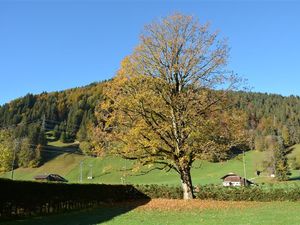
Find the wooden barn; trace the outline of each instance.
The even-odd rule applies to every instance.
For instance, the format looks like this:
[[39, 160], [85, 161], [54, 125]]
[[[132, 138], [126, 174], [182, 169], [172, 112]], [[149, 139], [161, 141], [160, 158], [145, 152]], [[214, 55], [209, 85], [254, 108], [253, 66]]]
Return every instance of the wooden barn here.
[[55, 182], [68, 182], [68, 180], [67, 180], [61, 176], [57, 174], [46, 174], [44, 175], [38, 175], [33, 178], [37, 181]]
[[234, 173], [229, 173], [221, 178], [223, 181], [223, 186], [226, 187], [232, 187], [249, 186], [254, 185], [254, 183]]

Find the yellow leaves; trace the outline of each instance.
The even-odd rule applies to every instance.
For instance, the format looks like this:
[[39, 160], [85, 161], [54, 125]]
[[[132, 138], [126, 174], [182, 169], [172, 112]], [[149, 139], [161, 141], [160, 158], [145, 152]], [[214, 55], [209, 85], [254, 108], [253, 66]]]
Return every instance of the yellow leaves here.
[[[215, 210], [239, 210], [247, 208], [251, 208], [264, 207], [267, 203], [257, 202], [227, 201], [202, 200], [191, 200], [187, 201], [185, 200], [163, 199], [152, 199], [151, 201], [144, 205], [138, 207], [137, 210], [140, 211], [147, 211], [152, 210], [167, 211], [165, 212], [172, 211], [172, 212], [176, 211], [180, 213], [192, 210], [200, 212], [198, 215], [201, 215], [201, 211], [210, 209]], [[227, 212], [230, 213], [230, 211]], [[198, 223], [201, 224], [201, 222]]]
[[4, 172], [9, 170], [10, 168], [13, 156], [13, 144], [12, 133], [8, 130], [0, 130], [0, 172]]
[[132, 55], [125, 57], [116, 76], [109, 85], [103, 89], [106, 96], [106, 101], [98, 107], [96, 114], [102, 131], [98, 132], [100, 137], [122, 156], [139, 159], [141, 164], [153, 163], [157, 160], [163, 160], [173, 165], [188, 164], [191, 160], [191, 156], [196, 157], [205, 154], [224, 152], [234, 143], [241, 141], [243, 122], [243, 116], [238, 112], [228, 111], [228, 101], [225, 91], [217, 91], [212, 89], [216, 87], [225, 87], [227, 83], [231, 87], [233, 81], [219, 70], [227, 60], [227, 47], [224, 43], [218, 42], [216, 34], [209, 32], [208, 25], [201, 25], [193, 17], [180, 14], [174, 14], [156, 23], [148, 25]]
[[137, 173], [139, 170], [140, 172], [141, 167], [136, 167], [138, 166], [134, 167], [133, 166], [132, 172]]
[[134, 66], [131, 60], [131, 56], [129, 56], [125, 57], [121, 62], [121, 65], [119, 71], [118, 69], [117, 76], [118, 78], [122, 77], [124, 78], [128, 78], [129, 76], [134, 74]]
[[110, 165], [109, 166], [105, 166], [102, 170], [102, 173], [105, 174], [109, 173], [115, 169]]

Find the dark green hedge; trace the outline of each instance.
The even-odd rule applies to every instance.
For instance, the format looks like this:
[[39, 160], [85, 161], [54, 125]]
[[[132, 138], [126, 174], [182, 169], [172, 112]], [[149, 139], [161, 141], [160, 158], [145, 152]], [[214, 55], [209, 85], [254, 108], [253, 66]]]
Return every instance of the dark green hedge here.
[[107, 185], [85, 184], [72, 184], [50, 183], [44, 183], [21, 181], [15, 181], [0, 179], [0, 219], [6, 218], [30, 216], [63, 212], [78, 209], [84, 209], [93, 207], [105, 203], [110, 203], [126, 201], [150, 199], [147, 196], [139, 191], [134, 187], [130, 185]]
[[[263, 188], [258, 186], [254, 187], [237, 187], [233, 188], [227, 187], [223, 187], [219, 185], [208, 185], [204, 186], [200, 186], [196, 189], [195, 193], [196, 198], [201, 199], [207, 199], [229, 201], [300, 201], [300, 186], [296, 186], [287, 188]], [[181, 187], [177, 186], [157, 185], [141, 185], [136, 187], [137, 189], [151, 198], [182, 199], [182, 192]]]
[[180, 186], [176, 186], [160, 185], [150, 184], [152, 185], [136, 185], [135, 187], [141, 192], [148, 196], [152, 199], [158, 198], [175, 199], [181, 199], [183, 198], [183, 194], [182, 189]]
[[195, 196], [200, 199], [211, 199], [215, 200], [236, 201], [293, 201], [300, 201], [300, 187], [298, 186], [287, 188], [271, 188], [265, 189], [258, 186], [256, 187], [244, 187], [234, 188], [222, 187], [215, 185], [210, 185], [206, 186], [199, 187], [199, 192]]

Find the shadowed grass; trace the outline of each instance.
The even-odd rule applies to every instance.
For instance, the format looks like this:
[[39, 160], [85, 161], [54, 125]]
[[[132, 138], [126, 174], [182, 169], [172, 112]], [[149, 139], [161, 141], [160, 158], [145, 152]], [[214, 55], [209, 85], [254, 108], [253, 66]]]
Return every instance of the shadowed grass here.
[[[300, 220], [300, 216], [299, 212], [300, 208], [300, 203], [284, 202], [258, 203], [259, 202], [233, 202], [211, 201], [205, 201], [195, 200], [191, 201], [175, 200], [167, 200], [155, 199], [144, 205], [129, 211], [130, 204], [116, 205], [112, 205], [91, 210], [71, 213], [63, 215], [59, 215], [14, 222], [6, 223], [8, 225], [48, 225], [52, 224], [59, 225], [87, 225], [96, 224], [119, 225], [141, 225], [139, 224], [148, 225], [162, 224], [165, 225], [181, 225], [186, 224], [190, 225], [207, 224], [216, 224], [220, 225], [239, 224], [270, 225], [268, 224], [285, 225], [298, 225]], [[112, 218], [109, 220], [104, 220], [108, 216]], [[127, 211], [126, 214], [121, 212]], [[99, 221], [107, 221], [102, 223]], [[113, 215], [120, 215], [114, 217]]]

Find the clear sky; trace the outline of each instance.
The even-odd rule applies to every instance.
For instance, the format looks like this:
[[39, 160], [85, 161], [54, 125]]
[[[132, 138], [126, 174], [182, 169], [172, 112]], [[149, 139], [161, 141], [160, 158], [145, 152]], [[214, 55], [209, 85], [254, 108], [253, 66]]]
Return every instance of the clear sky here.
[[30, 1], [0, 0], [0, 105], [28, 93], [39, 93], [43, 91], [49, 92], [88, 84], [95, 81], [99, 81], [113, 77], [123, 57], [129, 54], [138, 42], [139, 35], [144, 25], [160, 17], [179, 12], [193, 15], [199, 18], [201, 23], [210, 21], [213, 29], [221, 30], [221, 37], [228, 37], [231, 50], [230, 64], [228, 68], [233, 70], [241, 76], [248, 79], [249, 86], [253, 87], [253, 91], [277, 93], [285, 95], [300, 95], [300, 1], [206, 1], [166, 1], [162, 0], [144, 1], [100, 1], [42, 0]]

